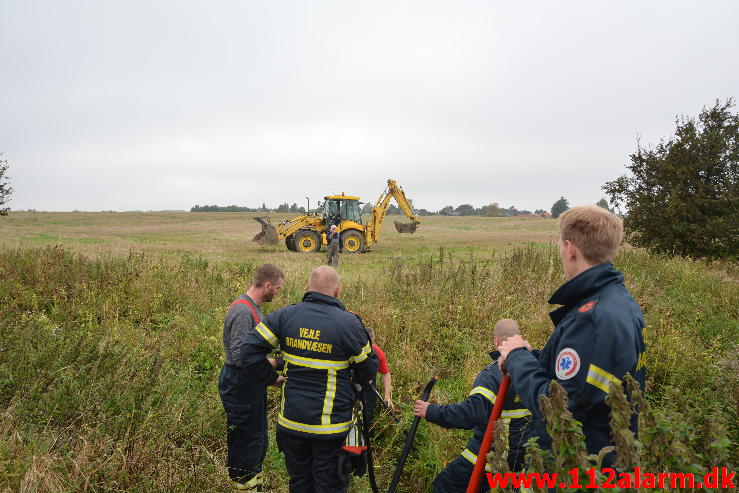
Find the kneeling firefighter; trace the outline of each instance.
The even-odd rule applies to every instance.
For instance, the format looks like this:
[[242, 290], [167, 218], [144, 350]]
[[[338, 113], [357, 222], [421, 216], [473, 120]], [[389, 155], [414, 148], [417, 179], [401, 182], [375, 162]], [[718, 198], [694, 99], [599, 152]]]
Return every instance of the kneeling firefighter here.
[[[433, 493], [466, 493], [492, 409], [495, 403], [502, 377], [497, 361], [499, 353], [496, 351], [489, 353], [493, 361], [477, 375], [472, 390], [466, 399], [459, 404], [435, 405], [422, 400], [415, 401], [414, 415], [445, 428], [473, 429], [473, 435], [469, 441], [465, 450], [436, 477], [433, 484]], [[524, 447], [531, 430], [532, 415], [528, 409], [524, 408], [519, 397], [513, 391], [506, 394], [500, 422], [506, 427], [508, 438], [508, 449], [494, 451], [499, 454], [507, 454], [508, 466], [512, 472], [522, 469], [525, 452]], [[495, 324], [495, 347], [512, 335], [519, 334], [518, 324], [514, 320], [504, 319]], [[487, 492], [489, 488], [487, 481], [483, 480], [480, 484], [479, 492]], [[487, 463], [484, 471], [493, 472]]]

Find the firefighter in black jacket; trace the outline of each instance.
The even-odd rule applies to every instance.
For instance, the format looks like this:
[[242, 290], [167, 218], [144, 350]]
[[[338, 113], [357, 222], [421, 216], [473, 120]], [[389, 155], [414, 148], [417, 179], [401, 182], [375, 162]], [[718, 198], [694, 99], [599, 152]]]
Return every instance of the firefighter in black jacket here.
[[[469, 441], [465, 450], [436, 477], [433, 484], [433, 493], [462, 493], [466, 492], [490, 415], [494, 405], [502, 377], [497, 361], [498, 351], [490, 353], [493, 362], [480, 372], [475, 379], [472, 390], [467, 398], [459, 404], [435, 405], [418, 399], [414, 406], [414, 415], [446, 428], [473, 429], [473, 435]], [[525, 453], [524, 445], [529, 436], [532, 417], [530, 412], [523, 406], [519, 397], [509, 390], [499, 422], [506, 427], [508, 438], [508, 450], [493, 452], [507, 454], [508, 467], [514, 472], [522, 468]], [[494, 330], [494, 342], [496, 347], [504, 340], [511, 336], [520, 334], [518, 324], [512, 319], [503, 319], [496, 324]], [[488, 482], [484, 478], [478, 491], [486, 493], [489, 489]], [[486, 472], [491, 472], [490, 466], [486, 463]]]
[[308, 285], [308, 290], [301, 303], [287, 306], [270, 314], [248, 336], [242, 348], [242, 357], [249, 372], [261, 383], [268, 385], [278, 379], [278, 374], [264, 357], [269, 352], [280, 345], [285, 363], [287, 380], [284, 385], [277, 429], [277, 445], [285, 456], [286, 467], [290, 477], [290, 493], [339, 493], [347, 491], [348, 483], [339, 478], [339, 455], [346, 435], [352, 423], [352, 410], [357, 397], [351, 381], [365, 385], [377, 371], [377, 361], [373, 354], [367, 333], [358, 316], [348, 312], [337, 298], [340, 294], [339, 277], [335, 270], [328, 266], [321, 266], [312, 271]]
[[[512, 387], [535, 416], [534, 436], [538, 436], [540, 447], [551, 448], [551, 438], [547, 435], [538, 404], [539, 395], [548, 394], [549, 382], [555, 380], [567, 390], [570, 410], [575, 418], [582, 423], [588, 453], [597, 454], [604, 446], [613, 445], [609, 423], [610, 407], [604, 402], [611, 383], [620, 384], [625, 374], [630, 373], [644, 389], [646, 378], [643, 332], [645, 326], [641, 310], [624, 285], [623, 276], [611, 263], [620, 243], [622, 232], [622, 220], [598, 206], [580, 206], [566, 211], [559, 219], [559, 240], [560, 258], [568, 281], [553, 294], [549, 303], [564, 305], [549, 314], [556, 328], [538, 357], [529, 351], [530, 345], [519, 336], [511, 337], [500, 346], [501, 358], [511, 378]], [[603, 468], [612, 466], [615, 453], [605, 457]], [[631, 427], [637, 433], [637, 417], [633, 416]]]

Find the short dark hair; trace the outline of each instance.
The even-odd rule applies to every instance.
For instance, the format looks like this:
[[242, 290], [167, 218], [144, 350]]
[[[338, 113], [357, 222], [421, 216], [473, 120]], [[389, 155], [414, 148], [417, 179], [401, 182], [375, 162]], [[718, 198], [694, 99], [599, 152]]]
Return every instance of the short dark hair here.
[[267, 263], [262, 265], [255, 270], [253, 277], [252, 286], [257, 287], [261, 287], [264, 283], [268, 282], [275, 284], [284, 279], [284, 274], [279, 268], [272, 264]]

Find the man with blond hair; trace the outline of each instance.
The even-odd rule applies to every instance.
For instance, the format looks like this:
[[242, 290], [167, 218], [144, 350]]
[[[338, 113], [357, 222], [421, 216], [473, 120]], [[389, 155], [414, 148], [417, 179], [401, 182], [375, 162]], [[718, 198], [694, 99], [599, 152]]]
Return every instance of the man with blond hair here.
[[[490, 353], [491, 361], [476, 377], [469, 395], [461, 403], [442, 405], [429, 404], [427, 401], [417, 400], [414, 405], [414, 415], [445, 428], [462, 429], [472, 429], [473, 433], [466, 447], [435, 479], [432, 486], [433, 493], [462, 493], [466, 492], [482, 442], [492, 409], [496, 401], [502, 377], [497, 361], [499, 354], [496, 350]], [[531, 430], [531, 412], [524, 408], [519, 397], [511, 389], [506, 396], [500, 421], [508, 437], [508, 447], [504, 450], [497, 450], [493, 453], [505, 455], [511, 472], [522, 469], [525, 452], [524, 445], [528, 438]], [[495, 324], [493, 331], [493, 342], [495, 348], [510, 337], [520, 334], [519, 324], [513, 319], [502, 319]], [[480, 493], [490, 491], [487, 480], [483, 479], [478, 490]], [[486, 465], [486, 472], [502, 472], [492, 470], [490, 465]]]
[[276, 436], [278, 448], [284, 453], [287, 472], [290, 476], [289, 493], [341, 493], [347, 491], [348, 481], [339, 476], [339, 458], [345, 438], [352, 424], [352, 412], [356, 399], [352, 382], [365, 386], [377, 371], [377, 360], [374, 356], [367, 332], [358, 316], [346, 310], [338, 298], [341, 292], [339, 276], [330, 266], [320, 266], [312, 272], [302, 302], [285, 307], [270, 314], [247, 337], [246, 343], [242, 347], [242, 357], [250, 374], [266, 386], [280, 379], [274, 368], [264, 358], [273, 348], [281, 347], [286, 367], [286, 377], [278, 419]]
[[[271, 301], [280, 291], [284, 283], [284, 275], [280, 269], [272, 264], [263, 264], [254, 271], [251, 287], [230, 305], [224, 322], [223, 339], [225, 351], [225, 361], [219, 377], [219, 392], [227, 419], [227, 465], [232, 487], [238, 490], [257, 492], [262, 492], [262, 464], [265, 458], [267, 449], [267, 401], [266, 386], [255, 381], [245, 368], [240, 352], [247, 335], [262, 319], [261, 305]], [[277, 365], [274, 359], [264, 360], [270, 364]]]
[[[559, 255], [567, 280], [552, 296], [548, 303], [563, 305], [549, 314], [556, 328], [538, 357], [530, 351], [530, 345], [519, 335], [510, 337], [499, 346], [500, 360], [510, 375], [513, 388], [536, 418], [533, 436], [538, 436], [541, 448], [551, 448], [551, 438], [546, 432], [543, 418], [539, 409], [539, 396], [548, 394], [549, 384], [553, 380], [560, 384], [568, 394], [568, 408], [582, 426], [588, 453], [597, 454], [604, 446], [613, 445], [609, 425], [610, 407], [604, 402], [612, 384], [620, 384], [627, 373], [631, 374], [644, 389], [646, 377], [644, 364], [643, 313], [624, 285], [623, 276], [611, 263], [619, 247], [623, 231], [621, 219], [598, 206], [578, 206], [567, 211], [559, 217]], [[610, 453], [604, 458], [603, 467], [612, 467], [615, 453]], [[633, 416], [631, 430], [637, 433], [637, 417]]]

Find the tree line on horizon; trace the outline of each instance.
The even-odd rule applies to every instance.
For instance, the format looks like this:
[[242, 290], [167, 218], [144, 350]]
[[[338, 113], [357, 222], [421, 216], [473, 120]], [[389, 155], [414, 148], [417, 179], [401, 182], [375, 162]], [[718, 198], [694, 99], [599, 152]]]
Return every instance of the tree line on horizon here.
[[[556, 218], [570, 207], [566, 198], [562, 197], [551, 206], [550, 210], [538, 209], [534, 211], [523, 209], [518, 209], [514, 206], [502, 207], [496, 202], [477, 208], [470, 204], [462, 204], [456, 207], [449, 205], [437, 211], [430, 211], [423, 208], [415, 210], [416, 214], [423, 216], [441, 215], [446, 216], [473, 216], [496, 217], [535, 216]], [[194, 205], [189, 212], [255, 212], [264, 213], [275, 212], [306, 213], [306, 208], [294, 203], [290, 205], [286, 202], [275, 208], [269, 208], [263, 203], [261, 207], [256, 208], [233, 205], [226, 206], [210, 205]], [[391, 215], [404, 214], [398, 206], [390, 204], [387, 213]], [[372, 209], [372, 203], [364, 203], [361, 214], [370, 214]], [[604, 197], [596, 203], [601, 207], [610, 210]], [[321, 208], [310, 209], [310, 213], [321, 213]]]

